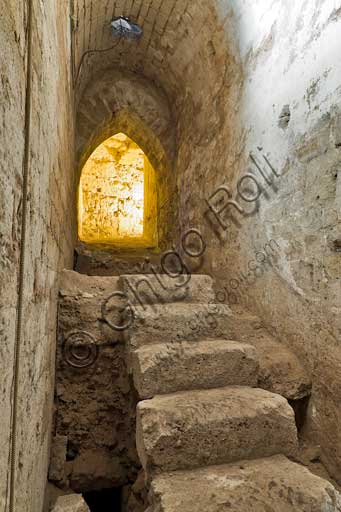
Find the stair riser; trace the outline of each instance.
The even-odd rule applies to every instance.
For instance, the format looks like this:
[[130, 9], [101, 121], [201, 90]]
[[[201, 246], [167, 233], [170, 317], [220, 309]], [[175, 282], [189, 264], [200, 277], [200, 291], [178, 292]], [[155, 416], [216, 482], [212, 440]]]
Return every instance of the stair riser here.
[[121, 276], [119, 286], [127, 297], [131, 305], [135, 306], [146, 307], [155, 304], [167, 304], [179, 302], [190, 303], [207, 304], [214, 301], [214, 293], [212, 285], [213, 283], [212, 278], [208, 276], [192, 275], [182, 275], [174, 278], [170, 277], [165, 274], [161, 275], [148, 274], [146, 275], [135, 275]]
[[285, 399], [261, 390], [253, 390], [249, 388], [226, 388], [222, 390], [181, 393], [139, 403], [137, 418], [137, 445], [140, 458], [145, 469], [149, 470], [156, 469], [164, 471], [195, 468], [209, 465], [229, 463], [243, 459], [252, 459], [281, 453], [293, 457], [297, 447], [297, 435], [293, 412]]
[[145, 309], [139, 307], [135, 308], [135, 316], [134, 321], [126, 335], [132, 349], [136, 349], [143, 346], [153, 344], [178, 342], [181, 341], [192, 341], [210, 339], [233, 339], [230, 334], [229, 329], [230, 322], [229, 315], [229, 307], [214, 304], [206, 305], [183, 304], [185, 305], [178, 305], [176, 310], [164, 307], [149, 306]]
[[155, 345], [144, 347], [134, 353], [132, 357], [132, 363], [135, 386], [141, 399], [151, 398], [156, 395], [188, 390], [216, 388], [235, 385], [255, 387], [257, 383], [259, 365], [254, 347], [229, 341], [212, 341], [208, 342], [180, 343], [173, 344]]

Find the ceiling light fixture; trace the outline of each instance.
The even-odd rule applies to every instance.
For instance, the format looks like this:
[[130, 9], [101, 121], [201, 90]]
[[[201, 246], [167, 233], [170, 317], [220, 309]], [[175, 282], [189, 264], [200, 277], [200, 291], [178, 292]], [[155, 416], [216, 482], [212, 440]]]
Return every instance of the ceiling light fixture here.
[[120, 16], [113, 19], [110, 24], [113, 37], [117, 40], [114, 45], [108, 48], [100, 49], [90, 49], [85, 51], [82, 56], [75, 76], [75, 83], [77, 84], [81, 71], [85, 58], [89, 55], [96, 53], [105, 53], [110, 51], [116, 48], [120, 43], [122, 39], [138, 40], [142, 37], [143, 33], [143, 29], [138, 24], [134, 23], [127, 17]]
[[135, 39], [140, 39], [143, 33], [143, 29], [138, 24], [134, 23], [127, 17], [120, 16], [114, 18], [111, 23], [112, 33], [115, 38], [120, 38]]

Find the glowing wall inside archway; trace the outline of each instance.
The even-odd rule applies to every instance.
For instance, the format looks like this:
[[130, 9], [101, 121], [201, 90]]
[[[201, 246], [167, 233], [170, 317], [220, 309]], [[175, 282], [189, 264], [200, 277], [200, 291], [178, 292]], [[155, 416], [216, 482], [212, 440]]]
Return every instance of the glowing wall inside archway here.
[[153, 247], [157, 246], [157, 192], [155, 172], [143, 150], [125, 134], [119, 133], [109, 138], [96, 148], [87, 161], [82, 171], [79, 187], [78, 200], [78, 233], [80, 241], [91, 244], [109, 244], [121, 246]]

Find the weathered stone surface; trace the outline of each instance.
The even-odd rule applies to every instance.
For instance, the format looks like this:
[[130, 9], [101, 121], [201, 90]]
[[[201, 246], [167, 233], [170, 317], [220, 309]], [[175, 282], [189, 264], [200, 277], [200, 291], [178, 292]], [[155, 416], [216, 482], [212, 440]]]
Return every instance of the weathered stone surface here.
[[143, 151], [137, 144], [124, 134], [120, 133], [112, 136], [96, 148], [83, 167], [80, 181], [79, 198], [79, 206], [80, 210], [78, 230], [79, 238], [84, 242], [102, 244], [114, 244], [122, 247], [155, 246], [155, 239], [147, 235], [157, 233], [155, 224], [156, 214], [156, 201], [157, 195], [154, 170], [150, 165]]
[[277, 341], [269, 335], [260, 333], [259, 337], [255, 338], [252, 342], [257, 352], [260, 364], [258, 386], [262, 388], [281, 395], [291, 400], [298, 400], [310, 394], [311, 390], [311, 379], [294, 353], [287, 348], [284, 344]]
[[50, 465], [49, 470], [49, 480], [55, 482], [62, 481], [65, 476], [65, 466], [67, 450], [67, 444], [68, 438], [66, 436], [57, 435], [53, 437], [51, 445]]
[[229, 335], [230, 317], [231, 313], [229, 307], [225, 305], [207, 304], [196, 304], [181, 303], [177, 304], [153, 305], [143, 307], [139, 306], [134, 307], [135, 315], [134, 321], [126, 334], [128, 334], [130, 341], [130, 346], [134, 349], [149, 344], [172, 342], [183, 340], [226, 339], [232, 339]]
[[[103, 488], [111, 488], [113, 485], [119, 487], [127, 481], [127, 471], [125, 464], [130, 464], [126, 454], [119, 455], [107, 446], [101, 446], [101, 441], [100, 437], [97, 442], [93, 442], [94, 449], [83, 449], [75, 460], [67, 463], [66, 468], [69, 477], [70, 487], [77, 492], [82, 492], [96, 490], [100, 490]], [[133, 475], [133, 468], [131, 468], [132, 473]]]
[[[68, 333], [75, 331], [86, 331], [94, 337], [97, 344], [106, 344], [119, 341], [121, 337], [119, 332], [114, 330], [103, 320], [102, 307], [106, 300], [113, 294], [118, 291], [118, 277], [96, 277], [83, 275], [73, 271], [64, 270], [61, 274], [60, 289], [59, 294], [61, 298], [60, 303], [59, 328], [63, 335], [64, 340]], [[116, 310], [111, 312], [109, 303], [107, 310], [107, 314], [110, 321], [119, 323], [119, 314]]]
[[280, 453], [292, 456], [297, 450], [297, 435], [293, 411], [284, 398], [260, 389], [237, 387], [228, 387], [211, 390], [184, 392], [170, 395], [160, 396], [139, 403], [137, 415], [137, 446], [139, 455], [144, 468], [151, 470], [155, 468], [165, 471], [232, 462], [237, 460], [269, 456]]
[[311, 391], [311, 378], [295, 354], [284, 343], [277, 340], [269, 334], [265, 327], [265, 323], [259, 318], [249, 313], [245, 308], [233, 306], [230, 324], [230, 329], [235, 335], [235, 339], [240, 340], [253, 345], [257, 351], [260, 367], [258, 385], [259, 387], [281, 395], [289, 399], [297, 400], [309, 395]]
[[341, 512], [341, 496], [330, 483], [312, 474], [305, 468], [279, 455], [270, 458], [252, 461], [243, 461], [236, 464], [217, 466], [189, 471], [180, 471], [162, 474], [153, 478], [150, 496], [151, 504], [150, 512], [220, 512], [224, 511], [245, 512]]
[[146, 485], [146, 480], [144, 472], [142, 468], [134, 484], [126, 486], [122, 490], [122, 510], [126, 512], [145, 512], [148, 506], [148, 488]]
[[[172, 165], [175, 154], [175, 127], [172, 117], [168, 99], [163, 90], [139, 73], [109, 64], [105, 72], [98, 75], [93, 83], [89, 82], [85, 93], [78, 104], [77, 115], [77, 155], [82, 167], [90, 155], [103, 140], [121, 132], [125, 133], [143, 149], [151, 164], [157, 172], [157, 187], [158, 209], [157, 213], [159, 245], [165, 248], [170, 247], [175, 234], [179, 230], [176, 216], [177, 208], [176, 204], [178, 195], [176, 182], [177, 176], [176, 172], [172, 172]], [[78, 93], [83, 90], [80, 86]], [[105, 52], [101, 55], [105, 58]], [[156, 214], [151, 211], [153, 217]]]
[[[0, 323], [1, 395], [0, 402], [1, 418], [0, 441], [0, 510], [9, 509], [10, 472], [9, 463], [10, 432], [16, 441], [14, 494], [13, 499], [16, 510], [23, 512], [41, 512], [48, 469], [53, 397], [56, 315], [59, 270], [72, 265], [76, 211], [72, 208], [74, 193], [71, 175], [74, 169], [73, 126], [69, 32], [70, 5], [64, 2], [18, 2], [10, 0], [2, 11], [0, 22], [1, 115], [0, 184]], [[20, 338], [19, 375], [12, 375], [16, 370], [15, 357], [19, 352], [15, 349], [18, 314], [18, 299], [21, 248], [25, 249], [24, 282], [22, 299], [22, 327]], [[24, 203], [27, 207], [25, 244], [23, 244], [22, 217]], [[33, 11], [32, 38], [29, 42], [28, 18], [30, 5]], [[23, 193], [23, 171], [27, 163], [27, 198]], [[14, 398], [14, 381], [17, 377], [18, 384], [16, 405]], [[16, 414], [16, 432], [11, 424], [14, 410]], [[31, 62], [27, 55], [32, 42]], [[29, 79], [29, 66], [33, 74]], [[30, 104], [30, 112], [24, 108]]]
[[[102, 250], [96, 250], [93, 246], [90, 250], [85, 244], [78, 244], [76, 249], [77, 257], [75, 268], [77, 272], [91, 276], [117, 276], [131, 274], [150, 274], [152, 266], [157, 273], [162, 273], [159, 255], [155, 254], [151, 251], [142, 250], [144, 251], [137, 250], [125, 253], [112, 249], [110, 252]], [[146, 261], [147, 256], [148, 260]]]
[[91, 512], [81, 495], [71, 494], [72, 495], [67, 495], [59, 497], [56, 502], [51, 511], [52, 512]]
[[118, 288], [118, 277], [112, 276], [99, 277], [97, 276], [87, 276], [71, 270], [62, 270], [60, 278], [60, 284], [59, 293], [61, 297], [69, 297], [80, 300], [95, 298], [101, 293], [108, 291], [115, 292]]
[[[145, 38], [139, 46], [122, 40], [117, 51], [90, 53], [80, 71], [79, 61], [87, 50], [107, 48], [113, 44], [110, 30], [103, 30], [112, 15], [122, 15], [123, 2], [117, 2], [113, 12], [107, 0], [92, 2], [77, 0], [73, 13], [62, 3], [34, 3], [33, 58], [34, 79], [31, 102], [31, 127], [28, 231], [26, 241], [25, 307], [24, 322], [25, 328], [21, 367], [18, 449], [22, 456], [15, 485], [18, 496], [16, 502], [19, 510], [40, 511], [42, 490], [46, 474], [54, 362], [55, 288], [59, 268], [71, 265], [75, 230], [74, 192], [77, 179], [72, 171], [77, 167], [72, 146], [74, 105], [70, 94], [73, 89], [82, 92], [86, 83], [92, 83], [82, 110], [88, 132], [80, 134], [85, 146], [95, 130], [102, 137], [103, 110], [112, 119], [122, 108], [142, 114], [146, 125], [156, 132], [165, 146], [173, 125], [177, 130], [176, 164], [171, 175], [162, 176], [163, 189], [172, 200], [161, 204], [161, 211], [174, 212], [179, 189], [179, 231], [184, 232], [188, 226], [203, 226], [202, 207], [204, 200], [227, 178], [234, 184], [245, 170], [249, 151], [261, 148], [282, 172], [278, 190], [262, 197], [259, 211], [229, 229], [225, 248], [208, 227], [203, 233], [208, 248], [207, 265], [219, 279], [231, 279], [241, 270], [246, 269], [258, 250], [273, 236], [281, 243], [282, 251], [276, 268], [243, 290], [242, 299], [277, 330], [313, 374], [314, 421], [330, 469], [340, 478], [341, 443], [336, 434], [340, 421], [340, 309], [339, 254], [329, 251], [328, 238], [339, 236], [340, 176], [334, 177], [340, 158], [339, 139], [334, 135], [329, 139], [328, 126], [340, 103], [339, 75], [340, 11], [335, 2], [312, 1], [308, 10], [303, 2], [292, 4], [275, 0], [270, 9], [264, 1], [241, 2], [218, 1], [178, 2], [173, 10], [174, 1], [158, 1], [126, 4], [127, 13], [142, 22]], [[5, 370], [2, 376], [2, 405], [5, 411], [1, 443], [1, 501], [5, 500], [8, 463], [9, 426], [17, 294], [18, 259], [22, 197], [22, 175], [25, 96], [27, 89], [27, 8], [10, 0], [1, 22], [3, 100], [1, 107], [4, 140], [2, 144], [3, 180], [1, 184], [4, 226], [2, 234], [3, 336], [1, 359]], [[134, 70], [136, 81], [115, 77], [113, 94], [102, 94], [110, 79], [99, 89], [93, 77], [102, 77], [102, 69], [119, 65]], [[276, 124], [282, 105], [289, 103], [293, 119], [285, 132], [278, 130]], [[153, 82], [152, 92], [136, 104], [136, 86], [143, 69], [147, 92]], [[301, 149], [314, 141], [319, 140], [317, 151], [311, 151], [309, 159], [297, 160]], [[156, 93], [163, 88], [169, 96], [163, 93], [165, 110], [157, 108]], [[70, 48], [74, 46], [74, 74], [70, 69]], [[322, 120], [325, 125], [316, 133], [309, 135]], [[74, 28], [70, 42], [69, 14]]]
[[[55, 422], [57, 434], [68, 438], [68, 461], [65, 466], [66, 481], [70, 483], [74, 492], [85, 492], [115, 485], [120, 486], [134, 480], [139, 465], [135, 447], [135, 399], [127, 372], [125, 348], [122, 344], [117, 344], [117, 334], [102, 319], [101, 306], [104, 300], [117, 289], [117, 278], [84, 276], [71, 271], [64, 271], [62, 276], [59, 305], [59, 323], [58, 330]], [[84, 368], [75, 368], [71, 364], [78, 364], [77, 353], [72, 350], [66, 353], [65, 344], [70, 339], [70, 333], [76, 333], [98, 353], [92, 352]]]
[[206, 275], [187, 275], [184, 270], [184, 275], [172, 278], [166, 274], [127, 275], [120, 278], [120, 286], [127, 295], [131, 304], [138, 305], [160, 304], [177, 302], [188, 303], [207, 303], [214, 302], [215, 295], [213, 289], [213, 281], [211, 277]]
[[135, 386], [141, 399], [150, 398], [158, 394], [164, 394], [188, 390], [224, 387], [234, 385], [256, 387], [258, 375], [258, 361], [255, 348], [247, 344], [224, 340], [212, 340], [197, 342], [182, 342], [170, 344], [160, 344], [142, 347], [132, 354], [132, 370]]

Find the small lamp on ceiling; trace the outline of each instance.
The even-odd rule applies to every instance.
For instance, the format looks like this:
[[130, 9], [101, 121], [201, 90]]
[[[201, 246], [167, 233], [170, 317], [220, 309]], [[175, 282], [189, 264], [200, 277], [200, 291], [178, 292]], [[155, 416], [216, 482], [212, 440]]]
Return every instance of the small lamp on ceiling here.
[[143, 33], [143, 29], [138, 24], [134, 23], [127, 17], [120, 16], [114, 18], [111, 23], [112, 33], [115, 38], [124, 38], [137, 40], [140, 39]]

